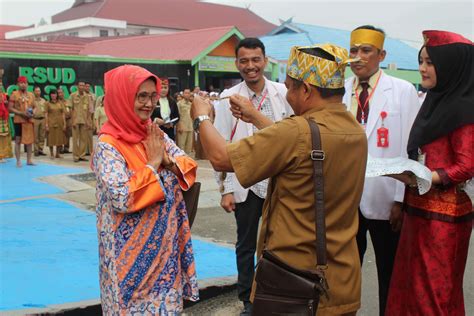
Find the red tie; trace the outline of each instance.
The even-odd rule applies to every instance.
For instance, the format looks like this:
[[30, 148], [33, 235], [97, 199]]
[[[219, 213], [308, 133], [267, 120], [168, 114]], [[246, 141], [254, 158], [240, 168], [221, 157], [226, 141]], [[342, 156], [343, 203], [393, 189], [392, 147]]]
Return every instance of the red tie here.
[[364, 117], [364, 124], [367, 124], [369, 112], [369, 104], [368, 102], [366, 106], [365, 103], [368, 97], [368, 90], [369, 84], [366, 82], [361, 82], [360, 84], [362, 88], [362, 92], [359, 96], [359, 101], [357, 113], [357, 117], [356, 117], [358, 122], [361, 123], [362, 113], [361, 105], [363, 107], [365, 116]]

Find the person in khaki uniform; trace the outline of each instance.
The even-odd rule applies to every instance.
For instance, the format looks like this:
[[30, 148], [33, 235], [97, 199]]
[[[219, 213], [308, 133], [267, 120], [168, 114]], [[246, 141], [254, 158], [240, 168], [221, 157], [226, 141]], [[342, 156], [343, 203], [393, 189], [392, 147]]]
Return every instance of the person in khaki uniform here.
[[177, 130], [177, 145], [188, 154], [192, 152], [193, 140], [193, 131], [192, 120], [190, 115], [191, 103], [191, 94], [190, 89], [185, 89], [183, 93], [183, 99], [177, 103], [178, 107], [180, 119], [176, 126]]
[[96, 99], [95, 106], [95, 110], [93, 118], [95, 130], [96, 134], [98, 135], [102, 126], [106, 123], [108, 119], [106, 114], [104, 105], [105, 103], [105, 95], [102, 95]]
[[[91, 84], [87, 82], [86, 82], [84, 87], [84, 91], [88, 96], [89, 94], [89, 111], [88, 115], [90, 116], [90, 122], [94, 122], [95, 105], [96, 101], [96, 95], [90, 90], [91, 86]], [[91, 124], [90, 128], [88, 128], [87, 133], [88, 131], [87, 138], [86, 151], [86, 155], [90, 155], [93, 149], [94, 124]]]
[[85, 157], [87, 143], [88, 131], [92, 126], [91, 118], [89, 114], [90, 96], [84, 92], [84, 82], [80, 81], [77, 85], [78, 90], [70, 95], [69, 103], [72, 110], [72, 123], [73, 129], [72, 133], [73, 145], [73, 156], [74, 162], [87, 161]]
[[310, 157], [311, 149], [311, 134], [307, 119], [315, 120], [320, 128], [322, 148], [325, 154], [323, 165], [324, 181], [324, 198], [326, 217], [328, 265], [326, 275], [329, 286], [329, 299], [322, 297], [317, 315], [354, 315], [360, 307], [361, 283], [360, 264], [356, 241], [358, 225], [358, 208], [363, 188], [367, 156], [367, 141], [364, 131], [342, 102], [344, 91], [344, 72], [346, 63], [350, 61], [346, 50], [329, 44], [306, 47], [293, 47], [288, 62], [287, 77], [285, 83], [288, 89], [287, 98], [296, 115], [273, 124], [250, 105], [247, 99], [235, 95], [230, 98], [233, 115], [262, 129], [253, 135], [228, 145], [206, 117], [210, 107], [199, 97], [193, 104], [192, 114], [204, 148], [214, 168], [219, 171], [234, 172], [242, 186], [248, 187], [266, 178], [271, 178], [263, 213], [263, 221], [257, 251], [258, 256], [262, 254], [263, 240], [268, 228], [266, 248], [294, 267], [301, 269], [316, 270], [314, 190], [313, 179], [313, 162]]
[[[46, 103], [45, 111], [46, 119], [46, 129], [48, 133], [47, 142], [50, 151], [50, 155], [51, 159], [57, 158], [61, 158], [60, 153], [60, 149], [64, 144], [65, 139], [64, 135], [66, 128], [65, 108], [62, 103], [58, 102], [58, 97], [57, 90], [51, 90], [49, 94], [49, 99], [50, 101]], [[54, 156], [53, 151], [55, 145], [56, 147], [56, 153]]]
[[66, 126], [66, 130], [64, 133], [64, 144], [60, 150], [60, 154], [68, 154], [72, 152], [69, 150], [70, 144], [70, 139], [72, 136], [72, 110], [70, 102], [67, 101], [64, 97], [64, 91], [60, 88], [57, 89], [58, 97], [58, 102], [62, 105], [65, 110]]
[[26, 145], [27, 153], [27, 165], [35, 165], [32, 160], [32, 145], [34, 142], [34, 126], [32, 120], [34, 109], [34, 97], [33, 93], [27, 91], [28, 83], [26, 77], [20, 76], [17, 81], [19, 89], [11, 93], [9, 101], [9, 112], [14, 114], [15, 146], [16, 167], [22, 167], [21, 158], [21, 144]]
[[34, 156], [47, 155], [43, 151], [44, 144], [46, 131], [45, 128], [45, 108], [46, 100], [41, 97], [41, 87], [35, 86], [33, 91], [34, 95], [34, 109], [33, 120], [35, 137], [34, 148]]

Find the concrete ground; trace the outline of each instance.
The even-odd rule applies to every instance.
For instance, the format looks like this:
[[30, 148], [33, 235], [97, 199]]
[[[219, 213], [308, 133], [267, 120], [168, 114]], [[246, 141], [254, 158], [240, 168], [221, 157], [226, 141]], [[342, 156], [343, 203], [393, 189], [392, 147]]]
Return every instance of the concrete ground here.
[[[198, 181], [202, 182], [201, 193], [198, 212], [192, 230], [193, 236], [233, 247], [236, 240], [236, 228], [234, 216], [225, 212], [219, 205], [220, 197], [211, 166], [208, 161], [198, 160], [199, 167], [198, 172]], [[369, 245], [363, 267], [362, 302], [362, 307], [357, 315], [378, 315], [378, 304], [375, 259], [372, 247]], [[236, 290], [222, 294], [185, 309], [185, 315], [238, 315], [242, 305], [238, 302]], [[68, 187], [68, 192], [60, 195], [61, 199], [70, 201], [82, 208], [92, 210], [95, 204], [95, 192], [92, 179], [84, 177], [85, 185], [77, 185], [72, 191], [68, 177], [54, 176], [43, 180], [61, 187]], [[466, 315], [474, 315], [474, 244], [472, 235], [464, 282]], [[82, 167], [85, 173], [90, 172], [89, 162], [74, 163], [70, 154], [61, 159], [51, 160], [47, 157], [34, 157], [39, 161], [64, 166]], [[215, 283], [222, 282], [215, 279]], [[213, 284], [205, 284], [209, 286]]]

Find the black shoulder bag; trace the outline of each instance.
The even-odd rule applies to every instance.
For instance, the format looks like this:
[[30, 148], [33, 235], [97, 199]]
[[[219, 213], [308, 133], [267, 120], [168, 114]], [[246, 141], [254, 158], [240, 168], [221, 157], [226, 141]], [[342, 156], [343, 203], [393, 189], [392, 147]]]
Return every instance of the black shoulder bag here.
[[[265, 249], [268, 232], [268, 223], [265, 237], [263, 254], [258, 263], [255, 280], [257, 285], [253, 304], [252, 315], [302, 315], [315, 316], [321, 295], [327, 296], [328, 286], [326, 282], [324, 271], [327, 267], [325, 214], [324, 207], [323, 168], [324, 152], [321, 148], [321, 141], [319, 128], [315, 122], [308, 119], [312, 137], [312, 145], [311, 158], [313, 162], [313, 176], [314, 182], [315, 204], [316, 245], [317, 265], [313, 271], [294, 268], [283, 261], [270, 251]], [[271, 219], [269, 214], [267, 223]]]
[[190, 228], [192, 227], [197, 211], [200, 192], [201, 184], [200, 182], [196, 182], [186, 191], [182, 191], [183, 195], [183, 198], [185, 203], [188, 216], [189, 224]]

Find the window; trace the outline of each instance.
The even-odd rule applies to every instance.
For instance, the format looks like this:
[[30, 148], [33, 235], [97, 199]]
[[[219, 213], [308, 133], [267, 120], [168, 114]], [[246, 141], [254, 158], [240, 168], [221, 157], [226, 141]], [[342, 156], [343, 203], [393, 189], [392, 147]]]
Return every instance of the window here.
[[106, 37], [110, 36], [108, 34], [108, 30], [100, 30], [99, 33], [100, 37]]
[[79, 32], [69, 32], [68, 35], [71, 36], [78, 37], [79, 36]]

